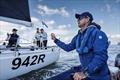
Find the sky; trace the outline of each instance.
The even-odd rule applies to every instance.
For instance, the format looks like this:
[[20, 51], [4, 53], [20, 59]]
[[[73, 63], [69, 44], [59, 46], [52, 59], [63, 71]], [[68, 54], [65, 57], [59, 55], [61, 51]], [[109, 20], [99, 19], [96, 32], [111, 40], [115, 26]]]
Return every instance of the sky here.
[[[120, 42], [120, 0], [29, 0], [30, 16], [31, 14], [32, 23], [34, 24], [34, 28], [28, 28], [30, 29], [23, 27], [23, 26], [18, 29], [21, 31], [17, 32], [23, 37], [21, 38], [26, 38], [30, 41], [32, 41], [32, 39], [31, 39], [34, 35], [35, 34], [35, 30], [37, 27], [44, 28], [45, 30], [48, 34], [48, 39], [50, 39], [50, 34], [51, 33], [55, 33], [57, 37], [61, 39], [62, 41], [66, 42], [70, 42], [73, 37], [73, 36], [77, 34], [79, 28], [78, 28], [76, 19], [75, 18], [75, 13], [80, 13], [88, 11], [88, 12], [92, 13], [94, 19], [93, 21], [101, 25], [102, 29], [107, 35], [113, 44], [118, 42], [119, 40]], [[1, 36], [5, 35], [8, 30], [10, 32], [14, 26], [12, 28], [8, 28], [7, 26], [9, 25], [14, 25], [9, 23], [8, 23], [1, 21], [0, 20], [0, 25], [5, 26], [6, 26], [6, 27], [0, 27], [2, 30], [6, 30], [4, 31], [0, 31], [3, 32]], [[44, 21], [48, 26], [48, 28], [44, 27], [46, 26], [41, 25], [41, 21]], [[50, 44], [55, 44], [50, 40], [49, 43]], [[21, 25], [16, 25], [19, 26]], [[30, 34], [27, 34], [28, 33]], [[30, 35], [32, 36], [29, 36]]]
[[101, 24], [101, 25], [104, 31], [105, 30], [109, 35], [110, 33], [115, 34], [120, 33], [119, 26], [120, 28], [120, 16], [119, 18], [120, 14], [119, 15], [120, 11], [120, 0], [115, 0], [117, 1], [113, 0], [51, 0], [53, 1], [49, 0], [30, 0], [30, 9], [32, 9], [31, 12], [31, 16], [39, 18], [38, 17], [40, 18], [38, 19], [52, 20], [59, 25], [64, 24], [66, 25], [69, 24], [73, 27], [71, 28], [75, 28], [76, 25], [77, 27], [76, 23], [75, 16], [74, 18], [75, 13], [81, 13], [87, 11], [91, 12], [92, 13], [94, 17], [94, 21], [100, 24]]

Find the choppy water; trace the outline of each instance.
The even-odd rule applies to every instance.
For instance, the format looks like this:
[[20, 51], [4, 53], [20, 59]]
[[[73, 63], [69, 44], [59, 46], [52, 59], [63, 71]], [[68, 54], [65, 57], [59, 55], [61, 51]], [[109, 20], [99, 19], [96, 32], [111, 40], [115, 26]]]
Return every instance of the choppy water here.
[[[68, 53], [62, 50], [61, 51], [59, 60], [55, 63], [46, 67], [45, 67], [42, 69], [37, 70], [30, 72], [29, 73], [18, 77], [11, 80], [44, 80], [50, 77], [58, 74], [65, 71], [65, 70], [69, 69], [74, 66], [76, 66], [80, 64], [79, 62], [79, 58], [76, 52], [74, 51]], [[114, 62], [116, 55], [120, 53], [120, 44], [119, 46], [117, 45], [111, 45], [108, 50], [109, 59], [108, 60], [108, 64], [114, 66]]]

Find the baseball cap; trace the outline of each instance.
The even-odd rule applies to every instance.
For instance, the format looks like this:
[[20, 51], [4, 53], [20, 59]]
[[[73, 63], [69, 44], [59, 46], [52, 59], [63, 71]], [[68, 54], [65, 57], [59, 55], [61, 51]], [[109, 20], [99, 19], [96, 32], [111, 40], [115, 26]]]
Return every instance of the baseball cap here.
[[13, 28], [12, 31], [17, 31], [17, 29]]
[[80, 14], [76, 13], [75, 16], [76, 19], [83, 17], [89, 17], [91, 22], [93, 21], [93, 17], [91, 13], [89, 12], [84, 12]]

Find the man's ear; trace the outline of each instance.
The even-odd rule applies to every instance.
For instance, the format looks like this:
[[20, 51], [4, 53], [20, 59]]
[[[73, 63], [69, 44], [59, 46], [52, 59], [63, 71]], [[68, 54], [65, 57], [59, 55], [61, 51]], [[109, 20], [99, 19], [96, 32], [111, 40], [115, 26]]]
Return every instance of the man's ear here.
[[90, 20], [89, 16], [88, 18], [87, 16], [86, 21], [89, 22]]

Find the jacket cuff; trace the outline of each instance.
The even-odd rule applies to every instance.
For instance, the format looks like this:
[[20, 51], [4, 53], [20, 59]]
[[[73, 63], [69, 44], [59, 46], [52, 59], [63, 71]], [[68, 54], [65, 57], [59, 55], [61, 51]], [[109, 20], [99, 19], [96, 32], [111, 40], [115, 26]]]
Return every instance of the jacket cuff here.
[[97, 66], [95, 67], [91, 66], [89, 67], [88, 65], [88, 67], [84, 69], [84, 72], [88, 74], [92, 74], [97, 72], [98, 71], [99, 71]]
[[56, 43], [57, 43], [58, 39], [57, 38], [53, 41]]

